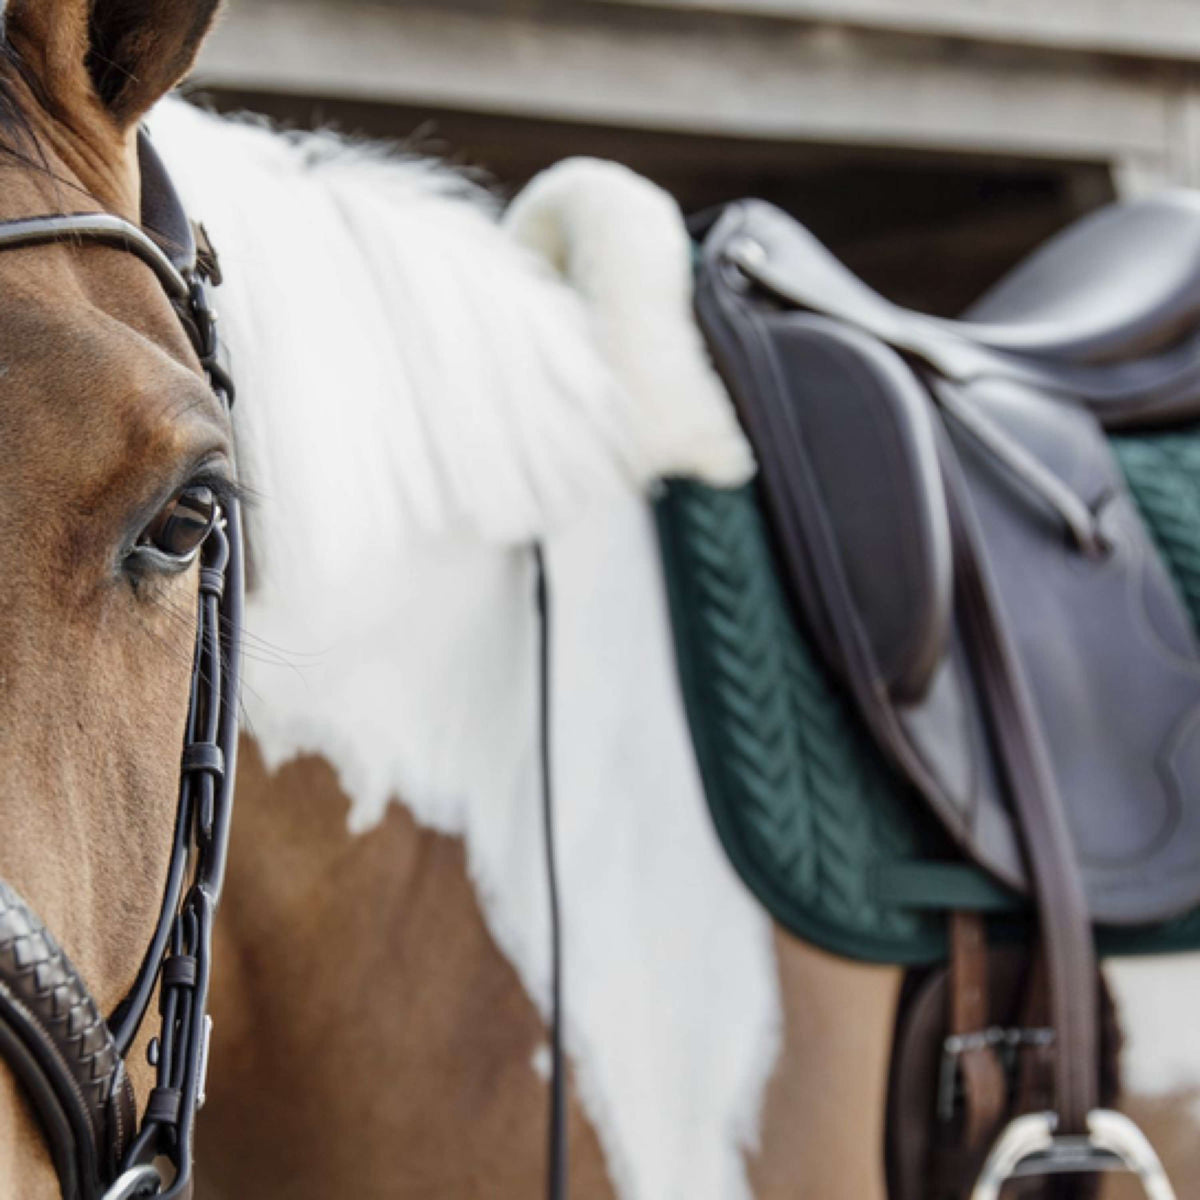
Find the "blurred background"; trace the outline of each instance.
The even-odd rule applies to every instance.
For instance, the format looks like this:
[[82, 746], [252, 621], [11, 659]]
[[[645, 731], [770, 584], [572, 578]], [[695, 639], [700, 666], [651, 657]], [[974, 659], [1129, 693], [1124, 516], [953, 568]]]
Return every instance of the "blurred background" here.
[[487, 172], [503, 189], [515, 190], [540, 168], [574, 153], [621, 160], [669, 188], [689, 211], [751, 193], [775, 200], [801, 218], [857, 271], [895, 299], [948, 314], [956, 312], [1035, 244], [1082, 213], [1113, 198], [1171, 185], [1200, 185], [1200, 0], [425, 0], [228, 0], [227, 13], [192, 79], [191, 92], [221, 110], [255, 110], [295, 127], [325, 126], [397, 140]]

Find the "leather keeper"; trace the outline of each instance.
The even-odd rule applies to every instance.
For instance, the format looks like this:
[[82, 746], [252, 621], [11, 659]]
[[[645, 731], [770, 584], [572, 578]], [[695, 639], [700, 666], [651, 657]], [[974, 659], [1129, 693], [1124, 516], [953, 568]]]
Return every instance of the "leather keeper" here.
[[149, 1123], [173, 1126], [178, 1123], [181, 1110], [182, 1094], [179, 1089], [172, 1088], [156, 1087], [150, 1095], [146, 1110], [145, 1119]]
[[162, 973], [162, 986], [166, 988], [179, 987], [194, 988], [197, 982], [198, 974], [198, 965], [195, 957], [187, 955], [178, 955], [170, 958], [165, 962]]
[[204, 595], [209, 595], [220, 599], [224, 596], [225, 582], [225, 575], [223, 570], [216, 568], [202, 567], [200, 573], [200, 592]]
[[184, 774], [206, 773], [222, 779], [225, 772], [225, 761], [223, 752], [219, 746], [209, 743], [202, 743], [185, 747], [182, 759], [182, 770]]

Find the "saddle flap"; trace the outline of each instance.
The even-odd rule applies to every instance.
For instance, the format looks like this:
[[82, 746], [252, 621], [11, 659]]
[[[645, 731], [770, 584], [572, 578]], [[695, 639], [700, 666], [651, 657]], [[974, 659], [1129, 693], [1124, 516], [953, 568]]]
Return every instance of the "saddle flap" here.
[[[864, 333], [823, 316], [789, 309], [747, 290], [736, 274], [707, 271], [698, 296], [699, 314], [742, 419], [759, 453], [766, 502], [788, 569], [790, 587], [830, 664], [843, 675], [858, 673], [881, 683], [897, 702], [923, 696], [946, 649], [952, 612], [952, 568], [948, 519], [928, 400], [909, 368], [894, 351]], [[721, 221], [704, 250], [721, 261], [722, 247], [738, 236], [736, 222]]]
[[789, 494], [776, 501], [803, 505], [808, 489], [796, 477], [805, 468], [821, 500], [814, 518], [824, 525], [831, 550], [837, 555], [856, 617], [870, 647], [871, 657], [889, 694], [899, 703], [923, 697], [947, 646], [952, 608], [952, 565], [946, 505], [927, 403], [908, 367], [887, 347], [856, 331], [814, 314], [770, 315], [763, 324], [771, 333], [771, 354], [786, 394], [785, 412], [795, 442], [804, 446], [804, 468], [790, 441], [776, 443], [782, 458], [778, 473], [787, 475]]
[[[1140, 517], [1107, 442], [1089, 413], [1002, 380], [976, 384], [966, 400], [1025, 448], [1093, 510], [1108, 552], [1092, 559], [1071, 542], [1051, 511], [1039, 507], [975, 441], [960, 434], [953, 439], [980, 541], [977, 551], [986, 564], [1045, 738], [1094, 919], [1113, 924], [1133, 924], [1170, 918], [1195, 906], [1200, 893], [1194, 870], [1200, 843], [1200, 669], [1200, 649], [1179, 594]], [[1006, 812], [1005, 797], [982, 797], [998, 817]], [[973, 851], [988, 863], [992, 844], [981, 838]]]

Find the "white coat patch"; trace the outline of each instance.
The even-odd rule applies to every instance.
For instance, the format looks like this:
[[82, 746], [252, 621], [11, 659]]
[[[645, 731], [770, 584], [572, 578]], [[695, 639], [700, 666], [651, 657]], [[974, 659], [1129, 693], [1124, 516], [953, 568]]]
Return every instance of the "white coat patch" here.
[[1122, 1083], [1129, 1096], [1154, 1098], [1182, 1094], [1189, 1095], [1194, 1119], [1200, 1123], [1200, 1023], [1197, 1019], [1197, 999], [1200, 995], [1200, 953], [1158, 958], [1110, 960], [1104, 969], [1120, 1013], [1125, 1043], [1122, 1058]]

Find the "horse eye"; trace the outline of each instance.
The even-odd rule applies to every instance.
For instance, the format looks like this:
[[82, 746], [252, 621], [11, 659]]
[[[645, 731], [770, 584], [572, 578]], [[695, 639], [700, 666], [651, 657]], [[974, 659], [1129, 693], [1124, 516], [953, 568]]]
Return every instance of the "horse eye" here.
[[186, 487], [167, 504], [144, 531], [138, 541], [138, 546], [153, 549], [170, 559], [182, 562], [190, 561], [197, 553], [213, 527], [218, 514], [218, 503], [213, 489], [199, 484]]

